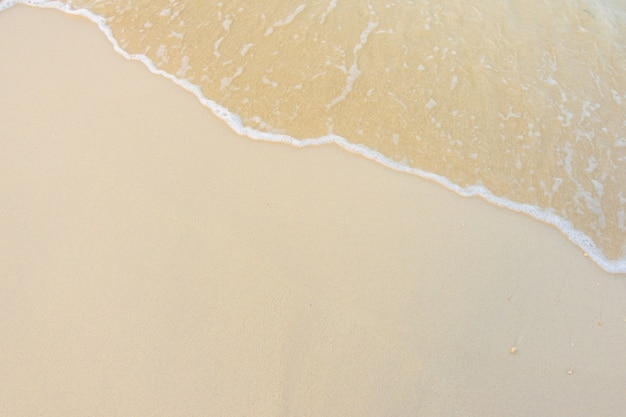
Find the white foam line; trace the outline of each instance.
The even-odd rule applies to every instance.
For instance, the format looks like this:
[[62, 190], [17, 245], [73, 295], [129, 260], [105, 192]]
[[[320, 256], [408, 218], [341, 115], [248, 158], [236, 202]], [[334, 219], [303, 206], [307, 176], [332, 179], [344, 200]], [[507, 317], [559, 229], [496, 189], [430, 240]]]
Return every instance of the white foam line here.
[[278, 21], [272, 26], [277, 27], [285, 26], [293, 22], [296, 16], [302, 12], [306, 7], [306, 4], [301, 4], [293, 12], [284, 19], [280, 21]]
[[292, 23], [296, 16], [302, 12], [306, 7], [306, 4], [301, 4], [303, 5], [298, 6], [295, 11], [284, 19], [276, 22], [269, 28], [264, 32], [265, 36], [268, 36], [273, 33], [274, 28], [275, 28], [288, 25], [288, 24]]
[[362, 33], [360, 37], [360, 41], [353, 49], [354, 58], [353, 63], [349, 70], [347, 72], [346, 84], [341, 94], [331, 101], [326, 107], [330, 108], [342, 101], [349, 95], [353, 88], [354, 83], [361, 74], [361, 72], [357, 65], [358, 59], [358, 53], [368, 41], [369, 36], [373, 29], [378, 26], [378, 22], [369, 22], [367, 28]]
[[320, 17], [319, 22], [320, 20], [320, 24], [324, 24], [326, 20], [326, 18], [332, 10], [336, 8], [338, 0], [330, 0], [329, 4], [328, 4], [327, 8], [324, 12]]
[[613, 261], [609, 260], [598, 248], [590, 237], [575, 229], [570, 222], [547, 211], [538, 207], [527, 204], [516, 203], [504, 198], [496, 196], [483, 186], [470, 186], [465, 188], [461, 187], [444, 177], [423, 170], [402, 165], [378, 152], [363, 145], [350, 143], [343, 137], [336, 135], [329, 135], [318, 138], [296, 139], [286, 135], [273, 134], [259, 131], [243, 125], [240, 117], [203, 95], [199, 87], [159, 69], [155, 65], [147, 56], [140, 54], [130, 54], [122, 49], [112, 35], [111, 29], [107, 26], [104, 18], [84, 9], [71, 9], [70, 6], [57, 1], [13, 0], [0, 0], [0, 12], [18, 4], [22, 4], [35, 7], [52, 8], [60, 10], [69, 14], [83, 16], [96, 23], [112, 44], [115, 50], [128, 59], [140, 61], [146, 65], [151, 72], [164, 76], [192, 93], [219, 118], [226, 122], [236, 133], [257, 140], [284, 143], [298, 147], [316, 146], [333, 143], [348, 151], [365, 157], [394, 170], [418, 176], [442, 185], [462, 196], [469, 197], [478, 196], [495, 205], [525, 214], [540, 221], [553, 225], [566, 235], [574, 243], [583, 249], [590, 258], [606, 271], [612, 273], [626, 273], [626, 258]]

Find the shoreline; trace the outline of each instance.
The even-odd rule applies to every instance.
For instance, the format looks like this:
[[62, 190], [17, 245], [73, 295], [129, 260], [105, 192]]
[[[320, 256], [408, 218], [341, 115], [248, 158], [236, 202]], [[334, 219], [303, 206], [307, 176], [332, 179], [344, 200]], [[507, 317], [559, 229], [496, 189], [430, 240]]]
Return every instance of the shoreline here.
[[603, 271], [551, 226], [475, 198], [461, 197], [437, 184], [391, 170], [331, 146], [300, 148], [253, 141], [235, 134], [187, 92], [116, 54], [94, 24], [54, 11], [17, 6], [0, 14], [0, 52], [3, 62], [0, 113], [9, 116], [1, 125], [0, 188], [4, 196], [0, 205], [0, 253], [1, 317], [0, 368], [9, 385], [0, 395], [0, 404], [10, 414], [83, 415], [87, 414], [250, 415], [556, 415], [592, 414], [617, 415], [626, 405], [621, 389], [626, 383], [621, 357], [626, 340], [626, 279]]
[[[192, 94], [218, 118], [228, 125], [236, 133], [251, 139], [265, 142], [286, 144], [297, 147], [322, 146], [332, 143], [346, 151], [368, 159], [394, 171], [411, 175], [423, 180], [431, 181], [466, 198], [480, 197], [490, 204], [527, 216], [556, 228], [563, 234], [565, 238], [579, 247], [585, 256], [590, 258], [601, 268], [607, 272], [626, 276], [626, 259], [610, 260], [589, 236], [574, 227], [571, 222], [538, 206], [515, 202], [503, 197], [496, 196], [488, 188], [478, 185], [463, 187], [458, 185], [447, 178], [424, 170], [403, 165], [366, 146], [352, 143], [340, 136], [330, 135], [318, 138], [295, 139], [290, 136], [266, 133], [244, 125], [237, 115], [203, 95], [198, 87], [178, 78], [174, 75], [160, 69], [145, 55], [128, 53], [120, 46], [107, 25], [105, 19], [85, 9], [72, 10], [65, 4], [53, 2], [40, 4], [36, 1], [26, 6], [60, 11], [69, 15], [83, 17], [96, 24], [112, 45], [115, 51], [127, 59], [140, 62], [151, 72], [167, 79]], [[0, 6], [0, 12], [21, 4], [7, 1], [4, 9]]]

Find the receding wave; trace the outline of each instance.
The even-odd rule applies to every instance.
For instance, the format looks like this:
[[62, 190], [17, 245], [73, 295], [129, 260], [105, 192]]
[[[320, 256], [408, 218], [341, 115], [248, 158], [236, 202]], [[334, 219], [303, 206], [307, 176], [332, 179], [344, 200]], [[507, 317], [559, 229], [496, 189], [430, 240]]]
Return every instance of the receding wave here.
[[[284, 0], [210, 1], [188, 0], [69, 0], [65, 1], [22, 1], [26, 4], [56, 8], [90, 17], [107, 33], [119, 51], [188, 88], [237, 131], [254, 138], [304, 145], [333, 142], [391, 167], [432, 179], [464, 195], [479, 194], [491, 201], [556, 225], [607, 271], [626, 273], [626, 5], [617, 1], [462, 0], [376, 2], [357, 0], [298, 1]], [[19, 2], [3, 1], [0, 10]]]

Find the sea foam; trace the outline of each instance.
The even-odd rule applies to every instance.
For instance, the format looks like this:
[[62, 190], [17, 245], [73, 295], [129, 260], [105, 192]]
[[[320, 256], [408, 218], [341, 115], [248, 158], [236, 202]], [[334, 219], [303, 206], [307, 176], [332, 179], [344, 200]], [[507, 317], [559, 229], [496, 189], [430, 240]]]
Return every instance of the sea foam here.
[[[479, 1], [467, 9], [459, 2], [449, 2], [452, 11], [424, 5], [407, 11], [407, 25], [392, 20], [382, 11], [355, 0], [360, 22], [343, 22], [340, 3], [332, 1], [318, 13], [302, 3], [276, 17], [257, 9], [260, 36], [238, 39], [233, 46], [233, 31], [246, 29], [242, 11], [222, 5], [208, 25], [212, 28], [201, 58], [184, 40], [191, 35], [184, 8], [176, 10], [154, 3], [154, 14], [146, 11], [136, 39], [124, 39], [115, 31], [126, 24], [114, 5], [108, 10], [105, 2], [0, 0], [0, 11], [17, 4], [53, 8], [94, 21], [122, 56], [144, 63], [150, 71], [168, 78], [193, 94], [239, 134], [261, 141], [279, 142], [301, 147], [332, 143], [395, 170], [432, 180], [464, 196], [479, 196], [496, 205], [519, 212], [556, 226], [606, 271], [626, 274], [624, 213], [626, 172], [620, 163], [626, 127], [622, 103], [626, 101], [623, 59], [618, 57], [616, 72], [599, 76], [596, 68], [568, 67], [563, 61], [574, 62], [562, 40], [539, 52], [519, 46], [551, 33], [547, 28], [536, 33], [521, 25], [532, 17], [515, 14], [515, 7], [503, 11]], [[570, 8], [561, 13], [554, 7], [557, 28], [578, 21], [581, 46], [600, 39], [608, 52], [592, 62], [605, 62], [609, 53], [623, 53], [622, 34], [614, 24], [617, 6], [604, 2], [594, 10]], [[288, 66], [293, 63], [292, 49], [301, 55], [311, 71], [292, 81], [291, 72], [304, 71], [305, 66], [260, 71], [264, 58]], [[452, 33], [451, 25], [458, 19], [486, 23], [490, 33]], [[295, 44], [308, 40], [315, 53], [312, 57], [285, 45], [286, 39]], [[274, 96], [244, 80], [253, 70], [260, 70], [257, 80], [269, 90], [278, 90]], [[516, 39], [506, 38], [499, 25], [508, 25], [519, 32]], [[421, 30], [436, 36], [422, 37], [408, 17], [422, 19]], [[463, 41], [485, 43], [463, 56]], [[169, 44], [159, 43], [165, 38], [144, 33], [156, 30], [168, 31]], [[322, 47], [334, 37], [344, 36], [329, 49]], [[159, 19], [166, 19], [177, 29], [163, 28]], [[521, 64], [534, 66], [529, 74], [520, 69]], [[275, 43], [260, 43], [263, 38], [276, 37]], [[308, 27], [311, 21], [317, 22], [323, 30]], [[400, 39], [405, 42], [398, 48], [388, 48]], [[546, 136], [558, 145], [545, 146]], [[286, 29], [304, 19], [291, 33]], [[319, 105], [312, 98], [326, 95]], [[321, 79], [323, 90], [312, 88]], [[178, 50], [180, 59], [169, 54]], [[207, 67], [198, 71], [199, 61]], [[208, 81], [218, 82], [213, 89]], [[263, 106], [270, 108], [262, 115]]]

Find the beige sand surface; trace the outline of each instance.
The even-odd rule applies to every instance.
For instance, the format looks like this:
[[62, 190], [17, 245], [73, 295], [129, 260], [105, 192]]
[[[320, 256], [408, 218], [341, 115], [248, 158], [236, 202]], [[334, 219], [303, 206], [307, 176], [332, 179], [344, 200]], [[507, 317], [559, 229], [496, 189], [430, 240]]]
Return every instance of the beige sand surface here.
[[622, 416], [626, 405], [626, 277], [604, 273], [553, 228], [475, 199], [464, 199], [429, 182], [392, 171], [331, 146], [303, 150], [239, 138], [191, 95], [138, 63], [122, 59], [92, 23], [59, 12], [18, 6], [0, 14], [0, 387], [0, 414], [4, 416], [597, 416]]

